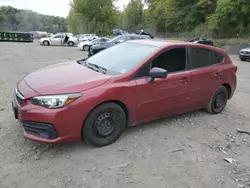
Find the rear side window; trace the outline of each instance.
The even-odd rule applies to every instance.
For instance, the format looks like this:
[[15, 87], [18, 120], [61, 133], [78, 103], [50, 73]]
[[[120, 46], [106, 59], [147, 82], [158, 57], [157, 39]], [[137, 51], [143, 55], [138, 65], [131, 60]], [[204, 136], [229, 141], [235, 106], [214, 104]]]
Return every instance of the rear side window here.
[[208, 50], [210, 49], [194, 47], [190, 47], [189, 49], [188, 60], [188, 69], [193, 69], [198, 68], [205, 67], [219, 63], [223, 61], [224, 57], [221, 55], [213, 51]]
[[225, 58], [221, 55], [215, 52], [211, 51], [212, 64], [214, 64], [221, 63], [224, 59]]

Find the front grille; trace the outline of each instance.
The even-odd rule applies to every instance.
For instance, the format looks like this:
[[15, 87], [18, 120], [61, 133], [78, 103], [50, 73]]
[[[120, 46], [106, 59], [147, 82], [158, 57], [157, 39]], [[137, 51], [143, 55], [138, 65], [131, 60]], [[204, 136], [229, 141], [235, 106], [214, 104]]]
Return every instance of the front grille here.
[[22, 93], [18, 90], [16, 90], [15, 93], [17, 101], [19, 104], [22, 104], [24, 97]]
[[248, 51], [241, 51], [242, 54], [246, 54], [246, 55], [250, 54], [250, 52]]
[[39, 137], [47, 139], [54, 139], [58, 137], [58, 135], [55, 129], [52, 125], [44, 123], [40, 123], [31, 121], [22, 121], [22, 124], [25, 131], [29, 134]]

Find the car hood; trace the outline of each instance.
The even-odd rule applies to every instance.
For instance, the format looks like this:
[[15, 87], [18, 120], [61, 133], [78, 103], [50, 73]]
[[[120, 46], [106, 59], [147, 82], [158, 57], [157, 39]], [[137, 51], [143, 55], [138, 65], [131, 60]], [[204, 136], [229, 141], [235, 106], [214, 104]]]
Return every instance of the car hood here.
[[250, 53], [250, 47], [246, 47], [248, 48], [244, 48], [239, 51], [249, 51]]
[[82, 91], [97, 87], [103, 84], [110, 79], [111, 76], [106, 75], [92, 70], [86, 67], [75, 62], [65, 62], [67, 63], [62, 63], [50, 66], [32, 73], [26, 76], [24, 80], [30, 88], [42, 95], [56, 94], [69, 93], [73, 93]]

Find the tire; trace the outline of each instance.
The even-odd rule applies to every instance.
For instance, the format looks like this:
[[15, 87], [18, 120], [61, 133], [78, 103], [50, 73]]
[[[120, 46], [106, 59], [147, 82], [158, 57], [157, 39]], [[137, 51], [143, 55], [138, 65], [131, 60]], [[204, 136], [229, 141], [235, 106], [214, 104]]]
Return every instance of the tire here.
[[45, 46], [49, 46], [49, 44], [50, 46], [49, 41], [44, 41], [43, 44]]
[[70, 41], [69, 43], [68, 41], [68, 45], [72, 47], [74, 46], [74, 42]]
[[213, 114], [217, 114], [221, 113], [224, 109], [227, 103], [229, 95], [228, 91], [225, 86], [220, 86], [216, 91], [211, 99], [208, 104], [206, 108], [206, 111]]
[[[114, 103], [107, 103], [99, 106], [92, 111], [88, 116], [83, 126], [83, 129], [82, 136], [85, 141], [97, 147], [101, 147], [109, 145], [116, 141], [121, 135], [125, 129], [126, 125], [126, 116], [124, 110], [118, 105]], [[106, 125], [104, 124], [106, 121]]]
[[246, 59], [242, 58], [239, 59], [242, 61], [246, 61]]
[[84, 45], [83, 48], [84, 51], [89, 51], [89, 47], [90, 48], [88, 45]]

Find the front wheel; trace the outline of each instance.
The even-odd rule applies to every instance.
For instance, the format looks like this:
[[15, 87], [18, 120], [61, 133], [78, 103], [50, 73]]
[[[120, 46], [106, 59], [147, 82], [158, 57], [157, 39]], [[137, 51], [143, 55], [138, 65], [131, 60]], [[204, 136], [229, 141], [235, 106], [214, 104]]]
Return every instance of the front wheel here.
[[239, 59], [242, 61], [246, 61], [246, 59], [242, 58]]
[[83, 48], [84, 51], [89, 51], [89, 48], [91, 48], [87, 45], [86, 44]]
[[43, 44], [45, 46], [49, 46], [49, 41], [44, 41]]
[[69, 43], [68, 41], [68, 45], [72, 47], [73, 45], [74, 47], [74, 42], [70, 41]]
[[227, 89], [225, 88], [227, 87], [222, 86], [218, 88], [211, 99], [206, 108], [206, 109], [208, 112], [213, 114], [217, 114], [221, 113], [224, 109], [226, 105], [228, 100], [228, 96], [229, 94]]
[[95, 146], [100, 147], [105, 146], [111, 144], [119, 138], [123, 132], [125, 128], [126, 124], [126, 115], [123, 109], [118, 105], [114, 103], [107, 103], [99, 106], [92, 111], [88, 116], [83, 126], [83, 129], [82, 136], [85, 141]]

